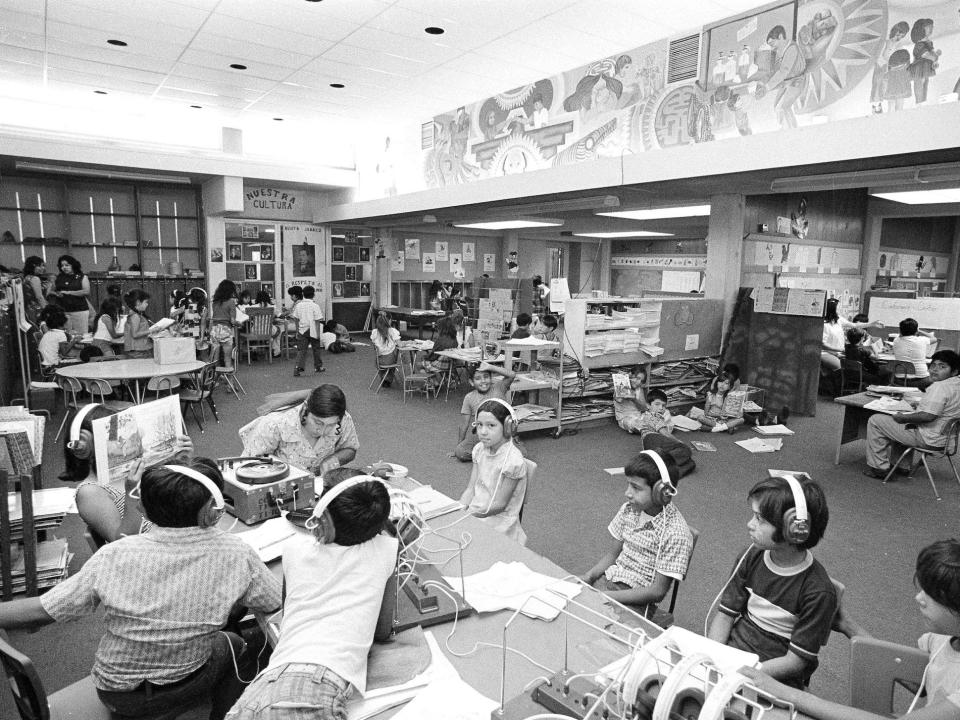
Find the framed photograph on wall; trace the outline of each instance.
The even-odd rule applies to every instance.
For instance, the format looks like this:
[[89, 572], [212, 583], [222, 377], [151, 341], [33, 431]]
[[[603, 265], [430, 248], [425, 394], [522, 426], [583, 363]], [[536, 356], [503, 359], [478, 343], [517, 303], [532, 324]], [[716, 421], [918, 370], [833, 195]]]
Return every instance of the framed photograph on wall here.
[[341, 246], [334, 246], [332, 249], [332, 256], [333, 262], [344, 262], [344, 248]]

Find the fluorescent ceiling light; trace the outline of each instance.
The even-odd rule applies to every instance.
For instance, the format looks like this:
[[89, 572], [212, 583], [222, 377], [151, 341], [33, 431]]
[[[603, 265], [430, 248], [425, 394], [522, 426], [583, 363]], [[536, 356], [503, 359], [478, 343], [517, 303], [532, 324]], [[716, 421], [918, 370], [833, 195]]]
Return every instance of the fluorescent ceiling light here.
[[710, 216], [711, 205], [708, 204], [645, 209], [604, 212], [597, 212], [593, 214], [598, 215], [625, 219], [644, 220], [705, 216]]
[[877, 192], [871, 189], [870, 194], [875, 197], [906, 204], [927, 204], [960, 203], [960, 187], [950, 188], [923, 190]]
[[521, 229], [525, 228], [546, 227], [554, 227], [563, 225], [563, 220], [541, 219], [512, 219], [514, 220], [490, 221], [485, 221], [469, 223], [454, 223], [455, 227], [463, 228], [493, 230]]
[[668, 233], [640, 230], [635, 231], [600, 232], [590, 233], [574, 233], [573, 235], [577, 237], [598, 238], [620, 238], [643, 237], [672, 237], [673, 233]]

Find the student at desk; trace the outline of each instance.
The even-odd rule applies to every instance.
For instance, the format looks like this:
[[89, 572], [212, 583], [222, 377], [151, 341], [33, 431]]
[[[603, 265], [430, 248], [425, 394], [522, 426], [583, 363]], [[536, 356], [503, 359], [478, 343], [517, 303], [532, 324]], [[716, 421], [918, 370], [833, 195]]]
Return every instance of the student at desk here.
[[366, 690], [367, 657], [374, 639], [386, 640], [392, 629], [395, 589], [394, 577], [399, 541], [381, 532], [390, 514], [390, 498], [385, 484], [368, 476], [353, 477], [324, 492], [307, 525], [315, 537], [300, 537], [286, 545], [283, 552], [285, 599], [278, 643], [264, 672], [249, 686], [227, 715], [228, 720], [256, 720], [260, 718], [346, 718], [346, 702], [354, 687], [362, 693]]
[[960, 355], [951, 350], [942, 350], [934, 353], [929, 369], [932, 382], [923, 394], [915, 412], [892, 414], [874, 413], [867, 422], [866, 449], [867, 467], [863, 470], [864, 475], [877, 478], [884, 478], [889, 471], [891, 446], [940, 448], [945, 446], [948, 439], [942, 432], [950, 419], [960, 417]]

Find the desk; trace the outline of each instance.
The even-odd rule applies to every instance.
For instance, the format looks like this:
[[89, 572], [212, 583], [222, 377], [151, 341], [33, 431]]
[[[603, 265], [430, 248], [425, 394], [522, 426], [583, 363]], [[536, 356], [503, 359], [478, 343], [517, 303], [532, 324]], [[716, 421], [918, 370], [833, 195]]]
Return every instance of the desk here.
[[438, 319], [446, 315], [443, 311], [426, 310], [414, 308], [400, 307], [383, 307], [379, 309], [389, 313], [392, 321], [397, 321], [402, 320], [406, 321], [409, 327], [417, 327], [418, 331], [418, 338], [422, 339], [422, 332], [424, 325], [431, 326]]
[[86, 363], [57, 368], [56, 375], [81, 380], [101, 379], [106, 380], [133, 381], [135, 390], [134, 397], [138, 404], [142, 402], [140, 380], [158, 376], [171, 376], [196, 372], [203, 368], [206, 363], [199, 361], [161, 365], [150, 359], [126, 359], [106, 362]]

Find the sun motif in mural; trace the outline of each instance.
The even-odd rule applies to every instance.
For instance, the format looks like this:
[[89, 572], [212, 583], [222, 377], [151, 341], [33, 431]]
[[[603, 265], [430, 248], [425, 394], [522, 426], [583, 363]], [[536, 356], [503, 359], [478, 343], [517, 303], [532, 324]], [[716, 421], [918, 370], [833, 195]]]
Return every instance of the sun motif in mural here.
[[537, 142], [529, 136], [521, 135], [512, 135], [504, 138], [491, 159], [489, 171], [489, 176], [498, 176], [516, 174], [544, 168], [549, 166], [549, 162], [545, 161], [542, 155], [541, 149]]
[[808, 80], [805, 93], [801, 100], [803, 112], [812, 112], [837, 101], [859, 83], [872, 68], [874, 60], [882, 46], [887, 26], [887, 9], [884, 0], [811, 0], [799, 5], [797, 17], [797, 41], [806, 59]]

